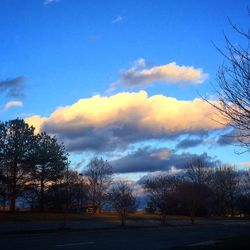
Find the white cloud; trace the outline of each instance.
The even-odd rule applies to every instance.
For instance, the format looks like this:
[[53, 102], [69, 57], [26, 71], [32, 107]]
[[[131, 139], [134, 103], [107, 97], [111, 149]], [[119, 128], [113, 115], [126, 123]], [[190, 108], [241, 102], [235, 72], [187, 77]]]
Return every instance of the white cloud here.
[[[109, 97], [97, 95], [86, 99], [81, 99], [74, 104], [56, 109], [49, 117], [42, 117], [38, 115], [29, 117], [25, 120], [31, 125], [34, 125], [38, 131], [43, 129], [64, 139], [74, 150], [86, 148], [93, 149], [109, 149], [132, 143], [149, 139], [159, 139], [182, 134], [189, 134], [218, 129], [224, 127], [219, 123], [214, 121], [217, 117], [215, 109], [209, 104], [203, 100], [198, 98], [190, 101], [184, 100], [180, 100], [162, 95], [149, 96], [144, 90], [139, 92], [124, 92]], [[160, 152], [157, 157], [167, 157], [167, 152]]]
[[149, 68], [146, 68], [146, 61], [142, 58], [135, 62], [133, 66], [127, 70], [122, 70], [119, 78], [116, 82], [111, 85], [109, 91], [113, 91], [120, 85], [128, 87], [133, 87], [137, 86], [144, 87], [151, 84], [155, 82], [161, 82], [167, 84], [177, 84], [181, 85], [200, 84], [207, 80], [209, 76], [208, 74], [203, 72], [203, 69], [199, 68], [194, 68], [193, 66], [177, 65], [175, 61], [167, 64], [153, 67]]
[[121, 22], [123, 20], [122, 16], [118, 15], [120, 16], [115, 17], [112, 21], [112, 24], [115, 24]]
[[22, 107], [23, 105], [24, 104], [20, 101], [11, 101], [7, 103], [6, 103], [3, 109], [3, 111], [7, 111], [9, 109], [13, 107]]

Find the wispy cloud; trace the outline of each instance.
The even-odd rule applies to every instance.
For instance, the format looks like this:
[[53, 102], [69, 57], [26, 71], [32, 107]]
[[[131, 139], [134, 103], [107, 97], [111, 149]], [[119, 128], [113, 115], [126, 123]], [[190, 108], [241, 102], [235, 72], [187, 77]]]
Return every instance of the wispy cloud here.
[[135, 87], [137, 86], [144, 87], [151, 84], [155, 82], [161, 82], [167, 84], [192, 85], [190, 84], [200, 84], [207, 80], [209, 76], [208, 74], [203, 72], [203, 69], [199, 68], [196, 68], [192, 66], [178, 65], [174, 62], [158, 66], [151, 67], [147, 67], [146, 61], [142, 58], [137, 60], [132, 67], [126, 70], [121, 70], [119, 78], [116, 82], [111, 85], [109, 92], [115, 90], [118, 86], [122, 85], [126, 87]]
[[0, 80], [0, 93], [2, 92], [7, 94], [8, 97], [20, 98], [24, 96], [23, 89], [24, 91], [24, 84], [26, 80], [27, 79], [23, 76], [17, 76], [19, 77], [4, 79], [6, 80]]
[[43, 3], [44, 5], [48, 5], [59, 2], [61, 0], [45, 0]]
[[112, 21], [112, 24], [115, 24], [121, 22], [123, 19], [123, 17], [119, 15], [120, 16], [115, 17]]
[[186, 138], [184, 139], [177, 144], [176, 147], [178, 149], [185, 149], [198, 146], [199, 145], [203, 143], [203, 138], [196, 138], [194, 139]]
[[6, 103], [3, 109], [3, 111], [6, 111], [10, 109], [10, 108], [17, 107], [22, 107], [23, 105], [24, 104], [20, 101], [11, 101], [7, 103]]

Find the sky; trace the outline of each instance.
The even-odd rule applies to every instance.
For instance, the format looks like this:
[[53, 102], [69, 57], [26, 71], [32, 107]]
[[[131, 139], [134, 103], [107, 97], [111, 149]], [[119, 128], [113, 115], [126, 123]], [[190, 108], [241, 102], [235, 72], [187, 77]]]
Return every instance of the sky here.
[[218, 161], [235, 165], [239, 167], [250, 166], [249, 153], [237, 154], [242, 148], [229, 145], [224, 134], [230, 134], [230, 129], [213, 120], [219, 120], [212, 107], [200, 98], [206, 95], [210, 100], [217, 101], [212, 85], [216, 85], [216, 72], [224, 59], [213, 44], [223, 49], [225, 45], [224, 32], [235, 45], [244, 43], [230, 26], [228, 18], [239, 27], [247, 30], [249, 22], [247, 11], [250, 1], [244, 0], [211, 1], [185, 0], [172, 1], [156, 0], [132, 1], [28, 0], [0, 0], [0, 120], [4, 121], [18, 117], [36, 127], [36, 131], [45, 131], [55, 136], [64, 143], [70, 154], [71, 168], [81, 171], [92, 156], [101, 156], [110, 161], [116, 174], [136, 180], [147, 174], [181, 171], [186, 162], [198, 156], [202, 157], [209, 162]]

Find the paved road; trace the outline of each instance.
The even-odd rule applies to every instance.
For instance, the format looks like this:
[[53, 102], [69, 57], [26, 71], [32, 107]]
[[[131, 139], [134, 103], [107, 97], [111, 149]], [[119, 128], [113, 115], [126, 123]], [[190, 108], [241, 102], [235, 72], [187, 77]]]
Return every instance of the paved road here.
[[49, 250], [73, 250], [84, 249], [84, 250], [93, 249], [125, 250], [140, 249], [144, 250], [151, 249], [167, 249], [183, 245], [195, 243], [202, 241], [208, 241], [231, 236], [250, 233], [250, 223], [231, 223], [217, 225], [201, 226], [168, 227], [160, 228], [130, 229], [116, 229], [91, 231], [56, 233], [49, 233], [37, 235], [22, 235], [0, 236], [0, 250], [20, 250], [24, 249], [27, 250], [31, 249], [38, 250], [42, 249]]

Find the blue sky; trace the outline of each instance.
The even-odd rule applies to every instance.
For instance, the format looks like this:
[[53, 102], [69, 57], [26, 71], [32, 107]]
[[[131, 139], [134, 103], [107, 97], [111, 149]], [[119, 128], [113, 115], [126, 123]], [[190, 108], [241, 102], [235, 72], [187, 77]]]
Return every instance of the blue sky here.
[[[224, 47], [223, 30], [235, 44], [242, 42], [229, 25], [228, 17], [240, 27], [247, 28], [249, 21], [247, 14], [248, 1], [180, 1], [93, 1], [67, 0], [49, 1], [31, 0], [27, 1], [13, 0], [1, 0], [0, 5], [0, 83], [15, 79], [23, 84], [19, 90], [25, 97], [7, 95], [5, 91], [0, 92], [1, 121], [19, 117], [27, 118], [36, 115], [42, 117], [49, 117], [59, 107], [63, 107], [74, 104], [81, 99], [91, 98], [96, 95], [105, 96], [113, 96], [122, 92], [137, 92], [143, 89], [149, 96], [161, 95], [187, 101], [191, 101], [198, 97], [200, 93], [204, 95], [213, 95], [210, 84], [215, 82], [216, 71], [223, 61], [222, 57], [214, 47], [212, 41], [220, 47]], [[93, 154], [103, 154], [113, 160], [119, 156], [123, 156], [130, 152], [134, 153], [140, 148], [151, 146], [149, 154], [156, 150], [173, 149], [175, 155], [185, 152], [196, 154], [201, 154], [205, 152], [210, 156], [215, 156], [222, 161], [232, 163], [249, 162], [249, 154], [239, 155], [233, 154], [237, 148], [230, 146], [223, 146], [209, 143], [219, 132], [207, 128], [202, 131], [189, 131], [173, 133], [171, 139], [169, 129], [165, 140], [160, 139], [158, 134], [155, 138], [152, 134], [129, 141], [121, 148], [112, 147], [112, 150], [97, 151], [92, 149], [72, 150], [71, 154], [72, 162], [77, 163]], [[202, 68], [202, 74], [210, 74], [198, 84], [174, 81], [157, 78], [146, 84], [140, 83], [129, 87], [130, 83], [125, 73], [138, 63], [138, 59], [143, 59], [143, 65], [137, 68], [131, 77], [135, 77], [137, 73], [144, 69], [152, 69], [175, 62], [177, 66], [193, 67], [196, 71]], [[203, 142], [195, 147], [176, 149], [178, 142], [187, 137], [192, 139], [203, 138]], [[61, 139], [66, 138], [66, 144], [69, 137], [64, 136], [65, 130], [51, 129], [53, 121], [47, 127], [49, 132], [59, 135]], [[108, 91], [113, 82], [118, 84], [112, 92]], [[11, 105], [5, 107], [6, 104], [13, 101], [18, 102]], [[91, 128], [100, 126], [95, 121], [95, 125], [91, 124]], [[102, 115], [106, 114], [105, 103]], [[86, 140], [82, 134], [78, 139]], [[125, 120], [119, 118], [120, 125]]]

